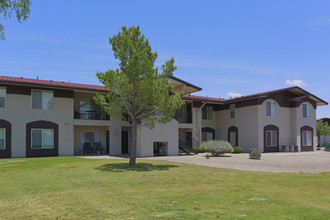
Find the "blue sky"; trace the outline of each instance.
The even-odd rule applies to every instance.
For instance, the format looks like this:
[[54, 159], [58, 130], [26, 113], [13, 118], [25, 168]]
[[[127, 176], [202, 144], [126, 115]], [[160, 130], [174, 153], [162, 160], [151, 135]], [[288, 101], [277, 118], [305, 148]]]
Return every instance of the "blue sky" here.
[[[108, 1], [86, 1], [66, 0], [48, 1], [32, 0], [30, 19], [19, 24], [15, 19], [4, 20], [0, 16], [0, 22], [4, 25], [7, 40], [0, 42], [0, 74], [4, 75], [57, 80], [94, 84], [99, 84], [95, 72], [117, 67], [108, 39], [119, 31], [122, 26], [140, 25], [142, 31], [149, 39], [154, 51], [159, 53], [158, 66], [173, 56], [178, 67], [174, 75], [204, 88], [197, 95], [228, 98], [228, 95], [240, 94], [245, 95], [288, 87], [296, 83], [329, 103], [330, 99], [330, 1], [280, 1], [250, 1], [246, 0], [236, 1]], [[318, 108], [317, 117], [330, 117], [330, 106]]]

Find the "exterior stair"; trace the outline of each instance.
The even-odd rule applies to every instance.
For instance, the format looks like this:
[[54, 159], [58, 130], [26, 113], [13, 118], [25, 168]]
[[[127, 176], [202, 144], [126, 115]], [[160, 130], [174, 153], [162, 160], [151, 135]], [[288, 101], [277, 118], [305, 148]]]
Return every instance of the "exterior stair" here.
[[194, 150], [192, 147], [192, 142], [195, 141], [197, 145], [195, 146], [199, 145], [199, 142], [191, 137], [191, 136], [182, 131], [179, 130], [179, 149], [188, 154], [198, 154], [198, 151]]

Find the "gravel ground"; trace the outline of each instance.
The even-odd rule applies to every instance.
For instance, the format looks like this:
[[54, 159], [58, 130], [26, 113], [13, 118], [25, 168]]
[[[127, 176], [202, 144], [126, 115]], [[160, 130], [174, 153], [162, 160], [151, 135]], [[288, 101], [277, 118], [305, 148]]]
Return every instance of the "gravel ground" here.
[[[245, 153], [239, 154], [228, 154], [222, 157], [211, 157], [210, 159], [206, 159], [204, 154], [192, 155], [172, 156], [144, 158], [142, 159], [158, 160], [162, 160], [183, 163], [207, 166], [212, 167], [233, 169], [249, 171], [275, 172], [296, 173], [302, 172], [305, 173], [311, 173], [330, 172], [330, 152], [322, 151], [317, 151], [313, 152], [281, 153], [283, 152], [275, 153], [263, 153], [260, 160], [253, 160], [249, 159], [249, 155]], [[83, 158], [104, 159], [109, 159], [120, 158], [122, 157], [102, 156], [92, 156]]]

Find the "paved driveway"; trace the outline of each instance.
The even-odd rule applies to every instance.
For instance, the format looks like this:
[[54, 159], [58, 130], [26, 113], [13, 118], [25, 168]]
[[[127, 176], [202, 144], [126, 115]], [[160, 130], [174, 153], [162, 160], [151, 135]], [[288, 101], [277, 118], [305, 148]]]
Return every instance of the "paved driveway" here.
[[[260, 160], [253, 160], [249, 159], [249, 155], [245, 153], [239, 154], [229, 154], [223, 157], [212, 157], [209, 159], [205, 159], [205, 154], [191, 155], [174, 156], [156, 157], [144, 158], [142, 159], [155, 160], [162, 160], [183, 163], [193, 164], [213, 167], [252, 171], [275, 172], [300, 173], [298, 172], [310, 173], [330, 172], [330, 152], [320, 151], [315, 151], [315, 152], [279, 153], [263, 153]], [[85, 157], [83, 158], [104, 159], [110, 159], [121, 158], [123, 157], [101, 156], [89, 157]]]
[[330, 172], [330, 152], [320, 151], [315, 151], [315, 152], [279, 153], [263, 153], [260, 160], [253, 160], [249, 159], [249, 155], [245, 153], [239, 154], [229, 154], [223, 157], [211, 157], [210, 159], [206, 159], [204, 154], [181, 156], [175, 156], [161, 157], [151, 158], [154, 160], [163, 160], [177, 162], [200, 165], [213, 167], [252, 171], [277, 172], [299, 173], [300, 172], [307, 173], [311, 173]]

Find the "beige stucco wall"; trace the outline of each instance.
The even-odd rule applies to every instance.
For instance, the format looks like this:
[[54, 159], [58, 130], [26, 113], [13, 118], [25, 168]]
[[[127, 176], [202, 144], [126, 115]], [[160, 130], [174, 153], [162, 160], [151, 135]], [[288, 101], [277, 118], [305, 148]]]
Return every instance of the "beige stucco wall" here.
[[317, 146], [317, 139], [318, 141], [316, 134], [316, 108], [315, 110], [312, 106], [311, 111], [311, 117], [304, 118], [303, 115], [303, 104], [308, 102], [303, 102], [305, 103], [301, 103], [299, 107], [294, 109], [296, 109], [296, 119], [297, 123], [296, 130], [296, 141], [299, 151], [301, 150], [301, 133], [300, 131], [301, 127], [305, 126], [309, 126], [313, 128], [313, 147], [314, 151], [316, 150]]
[[217, 118], [216, 139], [228, 141], [228, 128], [235, 125], [238, 129], [238, 145], [242, 148], [243, 152], [248, 152], [249, 148], [254, 148], [258, 147], [258, 106], [250, 106], [248, 107], [235, 108], [235, 118], [230, 118], [230, 110], [225, 110], [217, 111]]
[[149, 157], [153, 156], [153, 142], [168, 142], [168, 155], [173, 156], [179, 155], [178, 154], [178, 123], [176, 120], [172, 120], [172, 121], [166, 124], [159, 124], [161, 123], [156, 124], [155, 128], [154, 129], [150, 129], [145, 127], [138, 129], [138, 133], [137, 144], [138, 142], [137, 151], [137, 156], [140, 157]]
[[[258, 126], [259, 132], [258, 143], [259, 149], [262, 153], [264, 150], [264, 127], [268, 125], [274, 125], [278, 127], [279, 127], [279, 149], [281, 152], [283, 144], [284, 145], [295, 145], [295, 140], [293, 139], [292, 130], [293, 125], [292, 122], [293, 122], [292, 115], [292, 108], [280, 107], [278, 103], [275, 101], [271, 99], [266, 99], [259, 107], [259, 112], [258, 117], [259, 115], [258, 122], [259, 120]], [[266, 113], [266, 102], [268, 101], [272, 101], [276, 102], [276, 115], [274, 116], [267, 116]]]
[[59, 128], [59, 156], [69, 155], [73, 155], [73, 135], [74, 131], [73, 126], [73, 99], [67, 98], [54, 98], [54, 110], [48, 110], [32, 109], [31, 104], [31, 95], [25, 95], [7, 94], [6, 99], [6, 107], [0, 109], [0, 118], [6, 120], [10, 122], [12, 126], [12, 135], [11, 139], [12, 143], [12, 157], [26, 157], [26, 124], [30, 122], [42, 120], [49, 121], [58, 124]]

